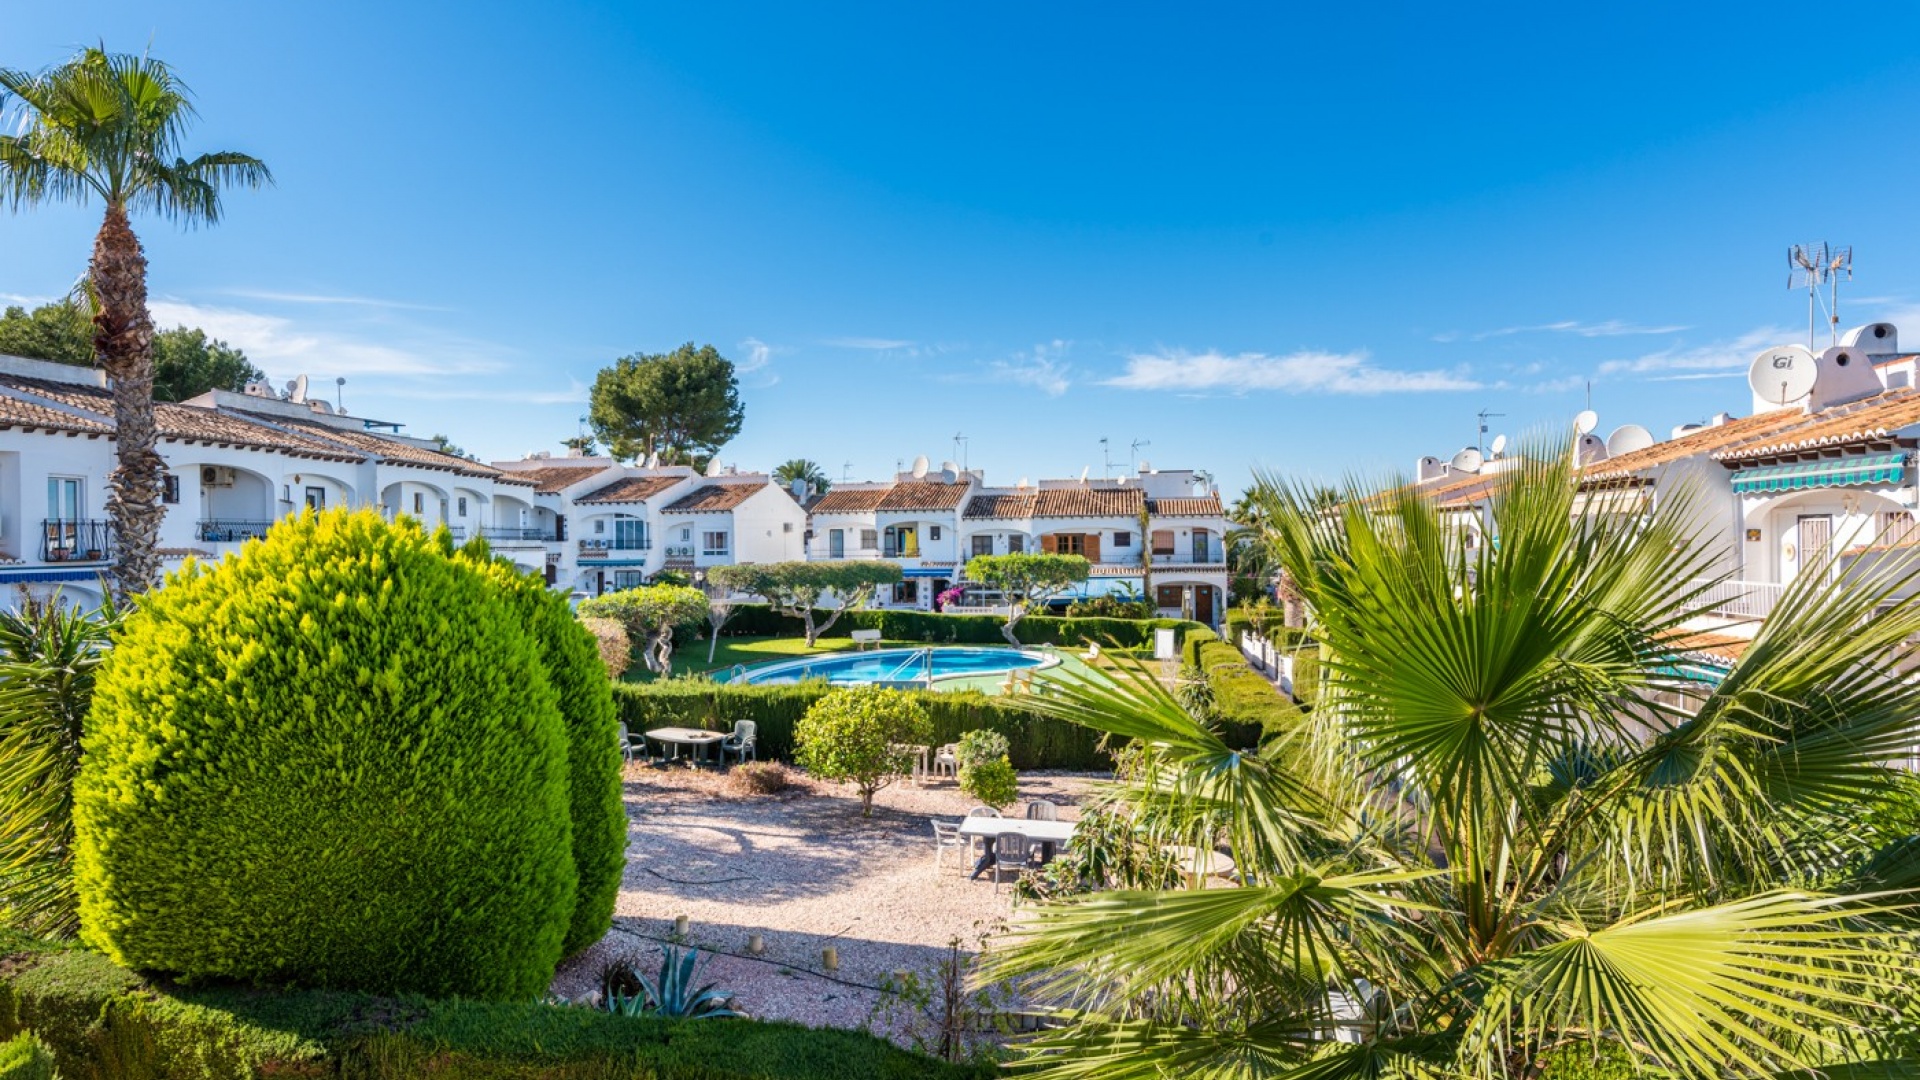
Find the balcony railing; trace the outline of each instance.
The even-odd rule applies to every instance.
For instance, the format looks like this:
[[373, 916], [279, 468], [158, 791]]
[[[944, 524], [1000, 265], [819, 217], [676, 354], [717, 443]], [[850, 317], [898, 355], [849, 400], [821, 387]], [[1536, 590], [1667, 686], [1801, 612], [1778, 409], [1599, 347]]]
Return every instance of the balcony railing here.
[[578, 541], [578, 552], [582, 558], [606, 558], [614, 552], [642, 552], [651, 550], [652, 546], [651, 542], [634, 539], [619, 539], [608, 537], [585, 538]]
[[228, 519], [203, 519], [197, 523], [197, 535], [200, 541], [209, 543], [240, 542], [250, 539], [264, 537], [273, 524], [272, 520]]
[[114, 558], [115, 548], [113, 527], [109, 521], [74, 519], [47, 519], [42, 522], [41, 558], [45, 561], [105, 561]]
[[1216, 549], [1208, 548], [1195, 550], [1189, 554], [1184, 555], [1180, 554], [1156, 553], [1152, 556], [1153, 565], [1217, 565], [1223, 561], [1224, 553]]
[[537, 527], [490, 526], [480, 528], [480, 535], [490, 541], [499, 542], [557, 542], [558, 538], [552, 529]]
[[1716, 582], [1702, 594], [1701, 601], [1716, 614], [1731, 618], [1764, 620], [1778, 603], [1786, 588], [1785, 584], [1732, 580]]

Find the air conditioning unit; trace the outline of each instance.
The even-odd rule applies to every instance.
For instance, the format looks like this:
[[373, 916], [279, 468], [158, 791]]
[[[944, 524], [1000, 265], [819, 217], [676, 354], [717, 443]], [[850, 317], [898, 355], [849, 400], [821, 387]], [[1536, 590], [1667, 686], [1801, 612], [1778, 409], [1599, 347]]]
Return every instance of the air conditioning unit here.
[[201, 484], [206, 487], [234, 487], [236, 474], [234, 469], [230, 467], [214, 466], [203, 466], [201, 472]]

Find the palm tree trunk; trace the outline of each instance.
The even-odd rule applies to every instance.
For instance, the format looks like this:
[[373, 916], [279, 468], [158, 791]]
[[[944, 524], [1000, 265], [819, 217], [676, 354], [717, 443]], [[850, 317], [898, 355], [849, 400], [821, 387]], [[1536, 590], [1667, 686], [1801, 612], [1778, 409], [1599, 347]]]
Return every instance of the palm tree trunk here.
[[99, 307], [94, 317], [96, 360], [112, 381], [117, 463], [108, 481], [107, 510], [116, 534], [115, 591], [123, 597], [145, 591], [158, 581], [157, 539], [164, 512], [160, 499], [164, 462], [156, 450], [152, 355], [153, 325], [147, 307], [146, 262], [140, 242], [132, 230], [124, 206], [110, 204], [94, 247], [89, 273]]

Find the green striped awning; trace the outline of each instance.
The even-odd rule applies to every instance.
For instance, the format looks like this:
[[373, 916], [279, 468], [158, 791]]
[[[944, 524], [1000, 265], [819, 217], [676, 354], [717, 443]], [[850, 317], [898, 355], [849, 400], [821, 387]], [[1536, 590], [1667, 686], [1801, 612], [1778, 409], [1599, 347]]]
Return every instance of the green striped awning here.
[[1903, 480], [1908, 454], [1904, 452], [1873, 454], [1837, 459], [1769, 466], [1739, 470], [1731, 474], [1734, 493], [1780, 492], [1824, 487], [1896, 484]]

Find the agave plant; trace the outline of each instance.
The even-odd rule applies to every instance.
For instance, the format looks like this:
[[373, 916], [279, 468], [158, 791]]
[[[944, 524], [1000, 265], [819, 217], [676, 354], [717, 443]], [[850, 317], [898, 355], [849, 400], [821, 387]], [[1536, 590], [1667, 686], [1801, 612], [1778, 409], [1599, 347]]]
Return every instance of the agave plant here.
[[732, 1008], [733, 991], [717, 989], [713, 983], [700, 984], [699, 979], [708, 961], [697, 949], [683, 949], [675, 944], [663, 947], [662, 961], [657, 977], [651, 980], [641, 973], [631, 958], [615, 962], [602, 975], [603, 1007], [613, 1015], [659, 1017], [685, 1019], [735, 1018], [745, 1016]]
[[39, 601], [22, 591], [15, 611], [0, 612], [0, 924], [50, 936], [69, 936], [78, 929], [77, 903], [72, 884], [72, 784], [80, 764], [82, 727], [92, 699], [94, 678], [120, 614], [111, 604], [93, 612], [63, 606], [57, 601]]
[[1549, 451], [1501, 473], [1485, 521], [1496, 543], [1463, 544], [1450, 516], [1415, 491], [1349, 485], [1338, 505], [1265, 478], [1258, 487], [1269, 543], [1310, 606], [1326, 672], [1320, 701], [1293, 739], [1237, 752], [1141, 670], [1111, 681], [1057, 682], [1035, 707], [1135, 742], [1142, 757], [1119, 791], [1146, 842], [1222, 847], [1238, 865], [1238, 888], [1126, 887], [1038, 903], [989, 956], [983, 974], [1057, 1003], [1068, 1023], [1025, 1044], [1028, 1065], [1047, 1078], [1532, 1077], [1548, 1055], [1622, 1053], [1647, 1072], [1687, 1078], [1770, 1077], [1804, 1069], [1909, 1076], [1894, 1008], [1920, 984], [1911, 889], [1920, 884], [1920, 841], [1876, 835], [1855, 825], [1900, 791], [1892, 764], [1915, 744], [1920, 685], [1907, 676], [1920, 623], [1915, 574], [1905, 563], [1870, 576], [1803, 574], [1728, 671], [1706, 676], [1686, 648], [1720, 564], [1684, 495], [1632, 515], [1584, 515], [1572, 460]]

